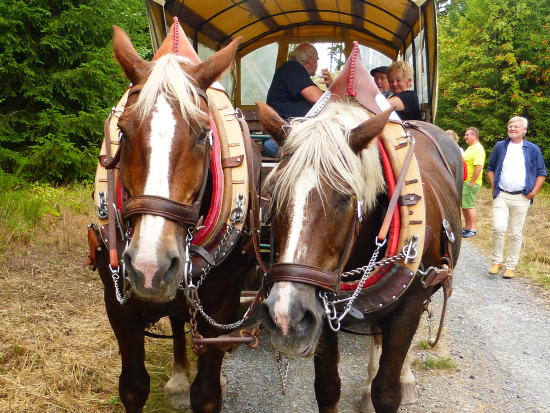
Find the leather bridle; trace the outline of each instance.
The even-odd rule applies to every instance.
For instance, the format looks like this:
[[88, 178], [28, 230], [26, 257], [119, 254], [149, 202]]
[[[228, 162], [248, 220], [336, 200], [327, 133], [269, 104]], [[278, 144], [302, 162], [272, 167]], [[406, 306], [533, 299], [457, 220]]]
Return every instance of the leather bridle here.
[[[194, 226], [199, 220], [199, 212], [208, 176], [208, 170], [211, 151], [211, 142], [207, 140], [207, 152], [204, 158], [202, 183], [195, 201], [191, 204], [182, 203], [168, 198], [154, 195], [138, 195], [130, 197], [123, 202], [122, 211], [122, 219], [126, 220], [134, 215], [141, 215], [145, 214], [150, 215], [160, 216], [175, 222], [188, 224]], [[106, 123], [105, 132], [105, 142], [107, 150], [107, 160], [105, 167], [108, 171], [108, 180], [112, 181], [108, 192], [110, 212], [119, 215], [114, 209], [114, 178], [111, 170], [119, 164], [120, 186], [124, 196], [124, 190], [122, 180], [122, 176], [123, 160], [121, 154], [124, 140], [121, 139], [117, 152], [114, 157], [110, 158], [110, 152], [111, 140], [109, 124], [111, 117], [109, 117]], [[110, 243], [111, 264], [115, 269], [118, 263], [116, 257], [116, 243]], [[196, 93], [205, 101], [208, 107], [208, 98], [205, 91], [195, 86]], [[134, 94], [140, 93], [143, 85], [137, 85], [132, 87], [127, 98]], [[116, 231], [115, 225], [111, 225], [112, 229]], [[114, 234], [109, 236], [113, 239]]]
[[[274, 254], [272, 254], [272, 263], [263, 280], [265, 292], [273, 283], [282, 281], [293, 282], [298, 282], [315, 286], [333, 293], [337, 293], [341, 279], [341, 275], [344, 267], [348, 259], [360, 226], [359, 212], [357, 210], [357, 200], [355, 196], [354, 197], [356, 208], [351, 225], [346, 244], [335, 271], [330, 271], [314, 266], [296, 263], [274, 263]], [[271, 236], [271, 250], [275, 248], [274, 236]], [[273, 234], [273, 226], [271, 230]]]

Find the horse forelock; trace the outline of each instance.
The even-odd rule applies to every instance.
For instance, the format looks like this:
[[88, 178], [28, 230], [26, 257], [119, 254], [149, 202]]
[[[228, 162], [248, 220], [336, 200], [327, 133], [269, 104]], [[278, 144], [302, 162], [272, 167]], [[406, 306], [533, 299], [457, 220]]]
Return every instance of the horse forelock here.
[[293, 198], [293, 189], [305, 169], [312, 169], [313, 186], [322, 191], [320, 183], [325, 182], [335, 190], [343, 194], [353, 196], [364, 201], [365, 212], [373, 208], [378, 194], [386, 189], [379, 154], [379, 149], [375, 142], [357, 156], [351, 149], [349, 145], [350, 134], [352, 129], [368, 119], [369, 115], [363, 107], [349, 102], [331, 102], [316, 118], [298, 119], [291, 122], [291, 130], [282, 148], [283, 154], [292, 154], [286, 160], [282, 161], [278, 168], [269, 175], [266, 185], [270, 185], [270, 180], [274, 183], [272, 197], [276, 210], [281, 210], [284, 202]]
[[137, 109], [141, 119], [143, 120], [149, 115], [156, 103], [159, 94], [161, 94], [170, 102], [174, 104], [179, 104], [180, 110], [188, 124], [198, 123], [200, 119], [208, 115], [200, 109], [200, 98], [195, 88], [195, 81], [182, 69], [181, 64], [186, 65], [191, 65], [190, 59], [172, 54], [166, 54], [156, 61], [150, 74], [139, 95], [138, 100], [133, 108]]

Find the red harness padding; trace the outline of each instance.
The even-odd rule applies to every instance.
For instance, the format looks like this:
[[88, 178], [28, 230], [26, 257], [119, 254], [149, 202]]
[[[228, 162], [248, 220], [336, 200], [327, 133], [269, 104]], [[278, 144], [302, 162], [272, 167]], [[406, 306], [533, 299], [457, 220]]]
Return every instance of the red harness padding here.
[[[401, 226], [399, 208], [397, 206], [393, 213], [390, 229], [390, 233], [387, 250], [387, 256], [392, 256], [396, 254], [399, 239], [400, 227]], [[380, 140], [377, 140], [388, 187], [389, 198], [391, 198], [396, 186], [396, 182], [388, 155], [383, 145]], [[362, 288], [366, 288], [376, 283], [385, 276], [392, 265], [384, 265], [377, 269], [367, 280]], [[343, 283], [339, 286], [341, 291], [354, 291], [357, 287], [358, 283], [352, 285]]]
[[215, 123], [211, 115], [210, 116], [210, 121], [213, 138], [213, 143], [211, 163], [211, 171], [213, 187], [213, 191], [210, 208], [207, 216], [203, 223], [204, 227], [197, 234], [191, 244], [199, 245], [211, 234], [218, 219], [222, 207], [223, 189], [223, 172], [221, 162], [221, 152], [219, 139]]
[[467, 181], [468, 179], [468, 171], [466, 161], [462, 158], [463, 167], [463, 171], [464, 181]]

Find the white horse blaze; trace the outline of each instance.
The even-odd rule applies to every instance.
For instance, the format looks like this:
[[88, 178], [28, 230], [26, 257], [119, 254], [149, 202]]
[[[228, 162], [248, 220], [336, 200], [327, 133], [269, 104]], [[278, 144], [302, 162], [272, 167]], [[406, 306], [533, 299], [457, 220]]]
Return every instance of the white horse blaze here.
[[[151, 128], [151, 134], [148, 139], [150, 151], [149, 168], [144, 191], [144, 195], [155, 195], [170, 198], [169, 181], [169, 158], [175, 133], [176, 121], [173, 115], [172, 109], [163, 95], [159, 95], [156, 104], [156, 112], [152, 113]], [[139, 243], [134, 263], [134, 267], [144, 274], [146, 288], [151, 288], [153, 276], [158, 269], [157, 258], [157, 249], [163, 230], [165, 219], [158, 216], [144, 215], [141, 222]]]
[[[315, 187], [316, 176], [313, 168], [308, 168], [302, 172], [295, 185], [292, 198], [292, 204], [291, 227], [286, 247], [283, 253], [280, 262], [296, 262], [307, 254], [307, 242], [300, 242], [302, 232], [304, 225], [305, 210], [307, 199], [311, 190]], [[273, 309], [275, 318], [275, 323], [280, 326], [284, 335], [288, 334], [290, 320], [289, 309], [291, 293], [293, 289], [292, 283], [288, 282], [279, 282], [277, 285], [277, 291], [279, 295], [279, 301], [276, 302]]]

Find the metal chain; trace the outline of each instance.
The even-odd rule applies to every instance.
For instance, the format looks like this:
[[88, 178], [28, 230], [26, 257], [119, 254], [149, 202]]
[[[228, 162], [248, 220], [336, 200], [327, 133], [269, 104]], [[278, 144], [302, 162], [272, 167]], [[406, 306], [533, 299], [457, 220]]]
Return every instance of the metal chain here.
[[[192, 263], [189, 252], [190, 245], [193, 238], [192, 231], [189, 231], [186, 240], [186, 261], [184, 267], [184, 274], [182, 278], [182, 283], [178, 288], [183, 290], [191, 309], [192, 308], [195, 315], [198, 310], [209, 324], [217, 328], [225, 330], [232, 330], [240, 327], [248, 318], [251, 311], [251, 307], [248, 308], [241, 320], [230, 324], [221, 324], [217, 322], [204, 311], [199, 298], [198, 289], [213, 266], [207, 264], [196, 286], [192, 282]], [[213, 257], [215, 261], [218, 259], [225, 244], [229, 238], [235, 226], [238, 222], [242, 221], [245, 215], [243, 208], [244, 202], [244, 194], [238, 194], [237, 198], [236, 207], [230, 213], [230, 218], [231, 222], [219, 245]]]
[[[392, 264], [397, 261], [406, 257], [408, 255], [402, 252], [396, 255], [389, 257], [387, 257], [375, 263], [373, 269], [385, 265]], [[341, 274], [342, 278], [359, 275], [360, 274], [364, 274], [367, 269], [369, 265], [364, 266]]]
[[[338, 317], [334, 302], [329, 302], [326, 292], [320, 292], [319, 294], [323, 302], [325, 309], [325, 313], [327, 317], [330, 328], [336, 332], [340, 329], [342, 320], [349, 312], [353, 303], [361, 291], [363, 285], [369, 277], [376, 264], [376, 260], [378, 256], [381, 247], [385, 246], [386, 240], [380, 243], [377, 237], [375, 240], [376, 248], [365, 270], [363, 275], [356, 288], [351, 298], [349, 298], [342, 314]], [[332, 305], [332, 310], [328, 307]], [[336, 325], [333, 324], [334, 321]]]
[[[121, 305], [125, 304], [130, 297], [132, 292], [132, 288], [131, 288], [127, 291], [126, 292], [123, 297], [120, 290], [118, 282], [120, 278], [120, 277], [118, 269], [113, 269], [111, 265], [109, 263], [109, 267], [111, 271], [114, 284], [115, 291], [116, 297], [118, 301]], [[123, 265], [123, 274], [125, 274], [125, 269]]]
[[273, 353], [274, 359], [279, 373], [281, 394], [284, 396], [286, 395], [286, 384], [288, 373], [290, 362], [289, 358], [283, 355], [279, 352], [275, 352], [274, 348], [271, 348]]

